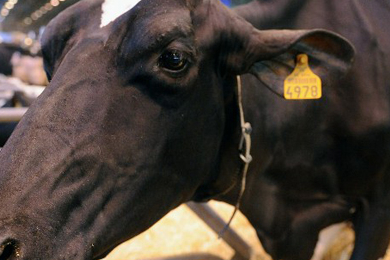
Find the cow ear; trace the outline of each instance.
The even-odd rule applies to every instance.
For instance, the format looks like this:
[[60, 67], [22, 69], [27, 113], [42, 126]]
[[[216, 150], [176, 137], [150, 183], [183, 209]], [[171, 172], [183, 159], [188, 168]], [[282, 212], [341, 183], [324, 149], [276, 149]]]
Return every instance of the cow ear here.
[[[246, 52], [244, 57], [249, 57], [239, 63], [231, 64], [232, 68], [236, 67], [238, 74], [249, 72], [254, 75], [270, 89], [277, 94], [283, 97], [284, 93], [284, 80], [291, 74], [295, 67], [296, 59], [299, 54], [307, 54], [309, 58], [309, 65], [313, 72], [322, 79], [324, 85], [329, 84], [334, 80], [338, 79], [344, 75], [349, 69], [353, 61], [354, 55], [354, 48], [348, 41], [340, 36], [325, 30], [275, 30], [259, 31], [254, 29], [250, 36], [245, 48]], [[239, 58], [235, 58], [235, 63]], [[238, 68], [236, 64], [241, 64]]]
[[74, 30], [74, 24], [71, 19], [69, 14], [65, 11], [59, 15], [49, 23], [45, 30], [41, 40], [42, 54], [44, 62], [44, 66], [47, 76], [50, 81], [56, 68], [62, 59], [65, 47], [70, 45], [68, 42], [72, 35]]

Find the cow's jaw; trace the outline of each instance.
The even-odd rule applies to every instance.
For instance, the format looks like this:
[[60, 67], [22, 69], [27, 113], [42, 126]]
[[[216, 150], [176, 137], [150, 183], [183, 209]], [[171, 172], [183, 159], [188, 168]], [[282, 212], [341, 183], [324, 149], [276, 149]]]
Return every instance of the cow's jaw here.
[[[133, 172], [134, 178], [124, 178], [125, 172], [116, 174], [122, 169], [118, 168], [108, 169], [109, 162], [104, 163], [105, 167], [97, 161], [91, 162], [97, 166], [83, 176], [68, 179], [65, 175], [77, 176], [78, 167], [69, 165], [63, 174], [53, 174], [49, 172], [38, 182], [24, 187], [26, 196], [17, 197], [10, 195], [8, 199], [3, 199], [2, 203], [12, 214], [8, 217], [0, 215], [0, 246], [0, 259], [81, 259], [95, 259], [103, 255], [115, 245], [142, 232], [180, 203], [184, 198], [176, 193], [184, 194], [180, 188], [186, 188], [180, 179], [170, 180], [168, 173], [161, 173], [166, 177], [162, 179], [158, 177], [159, 173], [144, 166], [131, 167], [130, 172]], [[44, 194], [50, 194], [51, 200], [43, 200], [34, 207], [29, 207]], [[155, 186], [159, 182], [163, 182], [165, 186]], [[150, 187], [156, 187], [151, 193]], [[54, 191], [52, 184], [57, 185]], [[9, 185], [15, 187], [14, 182]]]

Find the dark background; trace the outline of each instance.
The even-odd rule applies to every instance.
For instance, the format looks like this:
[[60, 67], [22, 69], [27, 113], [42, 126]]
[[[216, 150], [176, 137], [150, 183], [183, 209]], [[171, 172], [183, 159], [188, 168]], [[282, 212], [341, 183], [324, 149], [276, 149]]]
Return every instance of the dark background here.
[[[60, 12], [71, 5], [77, 2], [79, 0], [72, 0], [58, 1], [59, 5], [55, 7], [51, 10], [44, 14], [38, 19], [36, 21], [32, 21], [31, 24], [26, 24], [25, 19], [31, 17], [32, 14], [48, 3], [50, 3], [50, 0], [18, 0], [18, 2], [10, 12], [8, 16], [0, 23], [0, 31], [7, 31], [5, 32], [14, 31], [27, 32], [32, 30], [34, 31], [38, 31], [40, 27], [45, 25]], [[0, 10], [7, 1], [8, 0], [0, 0]], [[1, 16], [0, 19], [1, 22]]]

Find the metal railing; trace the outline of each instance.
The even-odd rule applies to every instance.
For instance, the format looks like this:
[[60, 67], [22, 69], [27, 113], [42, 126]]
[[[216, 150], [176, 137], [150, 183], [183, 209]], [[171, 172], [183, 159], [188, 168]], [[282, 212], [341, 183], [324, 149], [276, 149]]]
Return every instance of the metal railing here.
[[0, 108], [0, 123], [12, 122], [16, 122], [20, 120], [27, 110], [29, 108]]

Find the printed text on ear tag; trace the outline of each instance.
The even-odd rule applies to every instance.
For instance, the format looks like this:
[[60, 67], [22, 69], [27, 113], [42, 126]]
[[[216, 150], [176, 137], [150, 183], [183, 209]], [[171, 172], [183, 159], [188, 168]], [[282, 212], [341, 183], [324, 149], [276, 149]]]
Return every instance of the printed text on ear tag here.
[[292, 100], [313, 99], [318, 99], [322, 97], [322, 86], [321, 79], [316, 75], [312, 72], [309, 66], [308, 56], [305, 54], [301, 54], [297, 56], [297, 61], [296, 66], [292, 74], [287, 77], [284, 82], [284, 98]]

